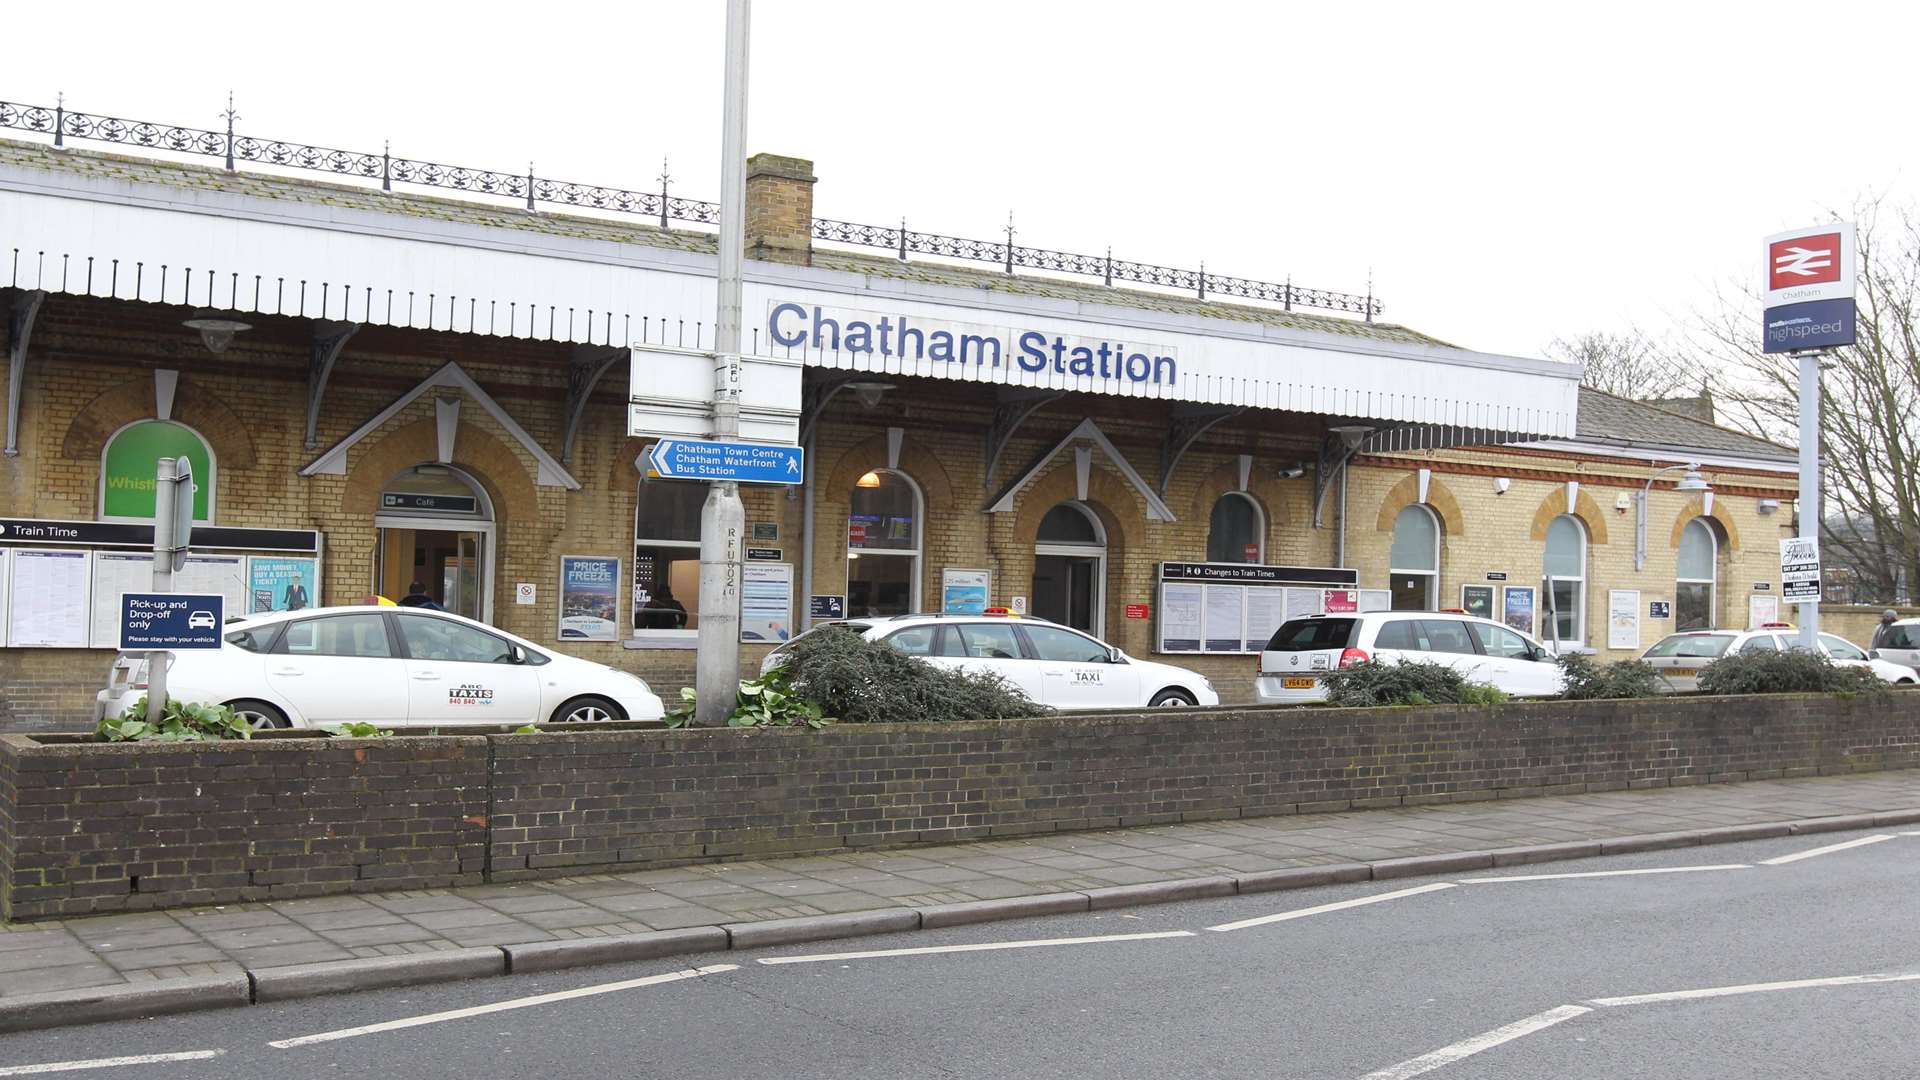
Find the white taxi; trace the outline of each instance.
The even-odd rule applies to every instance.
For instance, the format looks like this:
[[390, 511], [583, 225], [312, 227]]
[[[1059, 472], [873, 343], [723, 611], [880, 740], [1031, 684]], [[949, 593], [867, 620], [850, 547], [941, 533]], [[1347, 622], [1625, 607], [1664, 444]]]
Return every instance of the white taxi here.
[[[229, 621], [219, 650], [176, 651], [168, 668], [168, 695], [177, 701], [229, 704], [256, 728], [314, 727], [354, 721], [393, 726], [519, 725], [536, 722], [653, 721], [664, 716], [662, 700], [637, 676], [597, 663], [555, 653], [487, 625], [449, 613], [398, 607], [352, 606], [265, 614]], [[116, 659], [108, 687], [96, 696], [96, 718], [119, 714], [147, 693], [149, 668], [145, 653], [123, 653]]]
[[[808, 635], [830, 625], [845, 628], [938, 666], [997, 674], [1034, 701], [1063, 711], [1127, 708], [1217, 706], [1220, 698], [1207, 678], [1186, 668], [1138, 659], [1078, 630], [1035, 618], [988, 615], [922, 614], [836, 621], [817, 625]], [[782, 664], [794, 645], [807, 637], [804, 633], [771, 652], [761, 664], [763, 674]]]
[[[1667, 636], [1649, 648], [1641, 658], [1659, 673], [1667, 689], [1676, 692], [1698, 691], [1700, 670], [1726, 655], [1793, 651], [1800, 647], [1798, 630], [1788, 623], [1767, 623], [1755, 631], [1716, 630], [1684, 631]], [[1920, 674], [1911, 668], [1867, 652], [1836, 634], [1819, 633], [1820, 651], [1840, 667], [1868, 668], [1884, 682], [1899, 685], [1915, 685]]]

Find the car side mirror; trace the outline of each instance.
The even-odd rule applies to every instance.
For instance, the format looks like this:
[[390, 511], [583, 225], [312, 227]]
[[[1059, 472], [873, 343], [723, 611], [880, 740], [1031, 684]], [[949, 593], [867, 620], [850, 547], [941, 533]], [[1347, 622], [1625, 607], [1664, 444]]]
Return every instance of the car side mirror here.
[[1871, 660], [1877, 660], [1881, 658], [1878, 649], [1867, 650], [1867, 658]]
[[1115, 647], [1109, 647], [1108, 654], [1108, 662], [1116, 664], [1125, 663], [1125, 656], [1119, 648]]
[[526, 655], [525, 650], [520, 646], [516, 644], [510, 646], [510, 659], [512, 663], [517, 665], [526, 663]]

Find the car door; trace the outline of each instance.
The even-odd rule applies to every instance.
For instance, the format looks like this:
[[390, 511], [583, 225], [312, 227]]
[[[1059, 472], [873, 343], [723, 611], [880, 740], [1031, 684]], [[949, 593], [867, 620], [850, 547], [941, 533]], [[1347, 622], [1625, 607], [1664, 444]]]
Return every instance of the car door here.
[[[408, 706], [407, 723], [415, 725], [516, 725], [542, 720], [539, 677], [531, 668], [514, 660], [514, 646], [504, 638], [463, 622], [427, 613], [393, 613], [404, 646]], [[573, 695], [567, 687], [558, 687], [557, 698], [564, 699]]]
[[990, 672], [1003, 678], [1034, 702], [1045, 702], [1038, 663], [1026, 657], [1012, 623], [982, 621], [947, 626], [940, 638], [940, 653], [943, 661], [962, 670]]
[[1467, 624], [1477, 640], [1486, 659], [1487, 669], [1494, 676], [1488, 680], [1510, 695], [1528, 697], [1550, 696], [1561, 692], [1562, 681], [1558, 667], [1546, 651], [1509, 628], [1488, 622], [1473, 621]]
[[1114, 649], [1092, 638], [1057, 626], [1023, 625], [1018, 628], [1026, 638], [1040, 672], [1042, 703], [1061, 710], [1138, 707], [1145, 704], [1137, 668], [1123, 660], [1114, 661]]
[[360, 612], [295, 620], [281, 633], [265, 663], [268, 685], [311, 723], [326, 724], [358, 721], [380, 724], [405, 723], [408, 697], [405, 667], [382, 612]]
[[1425, 655], [1412, 658], [1447, 664], [1469, 679], [1499, 685], [1500, 674], [1496, 669], [1500, 661], [1481, 656], [1466, 622], [1462, 620], [1433, 618], [1421, 619], [1421, 631], [1426, 640], [1427, 650]]

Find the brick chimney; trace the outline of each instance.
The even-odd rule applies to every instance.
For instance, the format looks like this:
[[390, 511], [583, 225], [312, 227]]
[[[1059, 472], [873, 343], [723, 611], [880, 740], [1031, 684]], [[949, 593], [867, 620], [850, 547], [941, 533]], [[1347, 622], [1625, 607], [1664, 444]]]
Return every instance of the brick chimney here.
[[745, 238], [746, 258], [805, 266], [811, 264], [811, 229], [814, 177], [812, 161], [765, 153], [751, 156], [747, 163]]

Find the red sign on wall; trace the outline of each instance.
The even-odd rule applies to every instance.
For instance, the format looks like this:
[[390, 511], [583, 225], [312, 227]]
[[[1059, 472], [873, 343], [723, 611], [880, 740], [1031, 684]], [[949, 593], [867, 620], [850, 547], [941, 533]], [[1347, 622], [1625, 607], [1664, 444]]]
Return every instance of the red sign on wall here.
[[1325, 590], [1324, 595], [1324, 604], [1326, 613], [1332, 614], [1341, 613], [1357, 613], [1357, 592], [1353, 590]]
[[1125, 608], [1125, 618], [1135, 620], [1147, 620], [1150, 616], [1150, 606], [1145, 604], [1127, 604]]
[[867, 537], [866, 525], [862, 523], [848, 523], [848, 540], [850, 545], [860, 546], [865, 544]]

